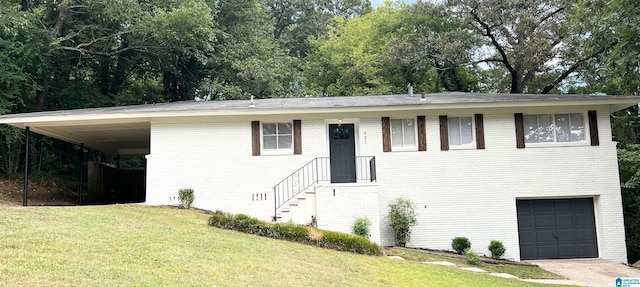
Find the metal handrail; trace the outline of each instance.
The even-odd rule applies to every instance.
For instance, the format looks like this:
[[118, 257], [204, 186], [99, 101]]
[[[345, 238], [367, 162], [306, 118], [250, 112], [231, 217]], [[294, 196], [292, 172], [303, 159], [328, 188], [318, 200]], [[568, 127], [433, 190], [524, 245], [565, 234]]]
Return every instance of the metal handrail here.
[[[277, 219], [277, 210], [302, 192], [319, 182], [327, 181], [331, 181], [331, 157], [318, 157], [313, 159], [286, 177], [273, 187], [274, 193], [274, 219]], [[353, 156], [356, 170], [355, 181], [368, 180], [371, 182], [376, 181], [375, 156]]]

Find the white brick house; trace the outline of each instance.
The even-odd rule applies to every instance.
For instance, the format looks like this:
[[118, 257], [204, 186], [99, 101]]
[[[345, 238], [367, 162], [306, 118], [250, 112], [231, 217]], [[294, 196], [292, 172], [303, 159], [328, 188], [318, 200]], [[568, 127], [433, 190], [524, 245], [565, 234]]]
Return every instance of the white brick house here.
[[625, 239], [615, 144], [612, 139], [608, 114], [639, 102], [633, 97], [568, 95], [564, 96], [444, 93], [412, 96], [402, 95], [335, 98], [306, 98], [216, 102], [186, 102], [125, 107], [35, 113], [0, 116], [0, 122], [9, 124], [111, 153], [147, 155], [147, 182], [146, 205], [178, 204], [177, 193], [182, 187], [195, 189], [194, 207], [248, 214], [262, 219], [308, 223], [314, 216], [320, 228], [349, 232], [355, 218], [365, 216], [372, 221], [372, 239], [384, 245], [394, 245], [393, 234], [386, 220], [388, 202], [400, 196], [416, 203], [418, 222], [408, 246], [450, 250], [452, 237], [467, 236], [477, 252], [488, 254], [487, 246], [492, 239], [501, 240], [507, 249], [505, 257], [513, 259], [596, 257], [626, 262]]

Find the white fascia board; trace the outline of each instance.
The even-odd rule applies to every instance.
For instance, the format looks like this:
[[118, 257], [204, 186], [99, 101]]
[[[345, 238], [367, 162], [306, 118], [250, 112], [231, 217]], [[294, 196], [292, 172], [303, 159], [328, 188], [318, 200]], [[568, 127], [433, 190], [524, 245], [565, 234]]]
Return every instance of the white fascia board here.
[[534, 107], [608, 105], [611, 112], [638, 104], [637, 98], [622, 99], [624, 98], [612, 99], [605, 98], [601, 100], [595, 99], [580, 101], [573, 100], [543, 101], [501, 102], [479, 103], [447, 103], [443, 104], [425, 103], [413, 105], [387, 106], [350, 107], [339, 107], [276, 109], [266, 109], [254, 108], [219, 110], [192, 110], [170, 111], [115, 112], [87, 114], [32, 116], [19, 116], [4, 118], [0, 118], [0, 123], [8, 124], [22, 128], [26, 126], [42, 126], [83, 125], [88, 123], [95, 124], [109, 124], [143, 122], [150, 122], [154, 119], [163, 118], [190, 117], [235, 116], [272, 115], [313, 114], [329, 114], [375, 112], [425, 110], [445, 110], [491, 108], [513, 108]]

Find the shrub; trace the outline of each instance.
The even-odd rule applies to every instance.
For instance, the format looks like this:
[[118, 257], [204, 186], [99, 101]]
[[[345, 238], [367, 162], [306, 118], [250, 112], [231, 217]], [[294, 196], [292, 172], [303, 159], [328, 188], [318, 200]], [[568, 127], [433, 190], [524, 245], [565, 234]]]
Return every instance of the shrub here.
[[323, 231], [324, 237], [319, 245], [323, 247], [336, 250], [369, 255], [374, 255], [378, 256], [382, 255], [382, 248], [375, 243], [364, 237], [355, 235], [331, 231]]
[[395, 239], [397, 244], [404, 247], [410, 239], [411, 232], [411, 228], [417, 224], [416, 213], [414, 208], [414, 204], [409, 200], [401, 198], [398, 198], [389, 203], [388, 207], [390, 224], [395, 233]]
[[455, 237], [452, 241], [452, 248], [459, 254], [464, 254], [465, 250], [470, 248], [471, 244], [468, 238], [464, 237]]
[[356, 218], [353, 226], [352, 229], [353, 234], [368, 238], [370, 237], [370, 232], [369, 228], [371, 225], [371, 221], [366, 217], [358, 217], [360, 218]]
[[231, 229], [230, 225], [231, 225], [233, 221], [233, 217], [231, 214], [222, 212], [223, 211], [215, 211], [211, 216], [208, 221], [208, 224], [215, 227], [220, 228], [227, 229]]
[[467, 248], [463, 251], [465, 255], [467, 263], [473, 265], [479, 265], [480, 263], [480, 259], [478, 254], [469, 248]]
[[269, 237], [279, 239], [296, 242], [300, 242], [307, 243], [309, 242], [308, 235], [308, 231], [306, 227], [302, 226], [295, 225], [291, 223], [278, 223], [271, 225], [271, 232]]
[[242, 214], [234, 215], [220, 211], [215, 211], [208, 220], [208, 224], [215, 227], [239, 231], [243, 232], [272, 238], [308, 244], [318, 245], [322, 247], [341, 251], [345, 251], [369, 255], [374, 255], [378, 256], [382, 255], [382, 248], [377, 244], [363, 237], [355, 235], [323, 230], [288, 223], [282, 224], [283, 223], [270, 224]]
[[491, 257], [495, 259], [498, 259], [503, 256], [506, 250], [506, 249], [501, 241], [495, 240], [491, 240], [488, 249], [491, 253]]
[[184, 208], [189, 208], [193, 202], [195, 198], [193, 189], [180, 189], [179, 191], [178, 198], [181, 202]]
[[233, 218], [232, 225], [234, 230], [240, 231], [251, 234], [261, 235], [265, 235], [267, 227], [265, 223], [255, 218], [253, 218], [243, 214], [238, 214]]

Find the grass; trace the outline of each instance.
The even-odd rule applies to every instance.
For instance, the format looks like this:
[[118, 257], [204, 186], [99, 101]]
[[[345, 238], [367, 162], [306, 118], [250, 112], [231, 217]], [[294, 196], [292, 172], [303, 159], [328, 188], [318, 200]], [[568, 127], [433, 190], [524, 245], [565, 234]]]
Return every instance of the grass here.
[[564, 279], [563, 277], [540, 268], [531, 266], [513, 265], [504, 265], [490, 264], [482, 262], [478, 265], [473, 265], [467, 264], [466, 260], [464, 259], [453, 258], [429, 254], [422, 252], [396, 248], [392, 248], [388, 253], [402, 257], [408, 260], [418, 261], [422, 262], [427, 261], [446, 261], [454, 263], [458, 266], [469, 267], [477, 267], [493, 273], [507, 273], [521, 278], [536, 279]]
[[128, 206], [51, 207], [14, 207], [0, 206], [0, 286], [213, 286], [548, 286], [479, 274], [444, 266], [433, 266], [407, 260], [403, 261], [341, 252], [265, 238], [206, 226], [208, 215], [194, 211], [164, 207]]

